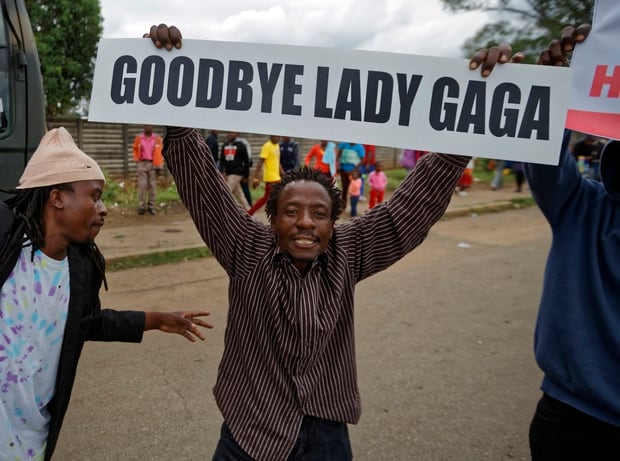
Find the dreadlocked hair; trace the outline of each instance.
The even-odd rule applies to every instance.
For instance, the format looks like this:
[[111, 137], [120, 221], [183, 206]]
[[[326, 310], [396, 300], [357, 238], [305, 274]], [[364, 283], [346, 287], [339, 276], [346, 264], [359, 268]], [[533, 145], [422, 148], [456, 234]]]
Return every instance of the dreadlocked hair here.
[[[43, 224], [43, 213], [44, 207], [53, 189], [68, 190], [73, 190], [71, 183], [27, 189], [18, 189], [10, 191], [11, 195], [6, 201], [6, 205], [10, 208], [14, 217], [14, 223], [8, 237], [0, 248], [0, 262], [11, 260], [10, 255], [26, 246], [31, 246], [31, 261], [34, 260], [35, 251], [45, 246], [45, 230]], [[105, 260], [99, 249], [94, 242], [76, 244], [84, 255], [92, 261], [102, 278], [106, 291], [108, 288], [107, 281], [105, 275]]]
[[337, 187], [335, 179], [317, 169], [304, 166], [288, 171], [283, 177], [281, 181], [273, 186], [270, 192], [265, 208], [268, 220], [277, 215], [277, 204], [280, 196], [283, 190], [287, 185], [296, 181], [314, 181], [321, 185], [327, 190], [332, 202], [331, 220], [336, 221], [344, 209], [345, 204], [342, 198], [342, 191]]

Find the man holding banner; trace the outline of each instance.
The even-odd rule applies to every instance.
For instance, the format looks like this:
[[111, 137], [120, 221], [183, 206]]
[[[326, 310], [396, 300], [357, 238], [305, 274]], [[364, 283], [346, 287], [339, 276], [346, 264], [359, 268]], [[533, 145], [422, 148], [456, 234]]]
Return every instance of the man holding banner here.
[[[219, 368], [214, 394], [224, 420], [214, 460], [263, 460], [343, 461], [352, 459], [347, 424], [357, 424], [361, 413], [356, 367], [354, 333], [354, 291], [356, 283], [392, 265], [423, 242], [433, 224], [443, 216], [469, 157], [434, 153], [427, 155], [401, 184], [390, 200], [380, 204], [358, 219], [334, 225], [345, 205], [340, 192], [331, 177], [314, 169], [304, 168], [288, 172], [272, 189], [266, 207], [270, 225], [257, 221], [238, 207], [215, 165], [199, 132], [189, 128], [167, 127], [164, 155], [181, 197], [205, 242], [229, 276], [229, 308], [223, 356]], [[179, 29], [162, 25], [151, 29], [155, 45], [181, 47]]]
[[[620, 458], [620, 141], [611, 141], [604, 148], [600, 163], [601, 183], [584, 178], [579, 172], [574, 159], [568, 150], [570, 131], [565, 131], [559, 166], [526, 164], [526, 173], [532, 194], [552, 229], [553, 240], [547, 262], [535, 336], [535, 352], [537, 363], [545, 375], [541, 387], [543, 395], [538, 404], [530, 429], [530, 444], [532, 460], [583, 460], [612, 461]], [[563, 29], [561, 41], [556, 40], [540, 55], [539, 64], [566, 65], [565, 53], [570, 52], [589, 35], [590, 25], [584, 25], [577, 28], [570, 27]], [[485, 76], [495, 64], [510, 61], [510, 51], [488, 53], [483, 49], [471, 59], [471, 68], [481, 67]], [[592, 36], [598, 31], [598, 20], [617, 30], [618, 21], [613, 21], [599, 9], [595, 15]], [[609, 130], [605, 133], [620, 140], [620, 126], [609, 124], [597, 127]], [[618, 18], [620, 10], [619, 3], [605, 0], [596, 5], [615, 9]], [[514, 55], [517, 61], [522, 59], [522, 55]], [[586, 131], [588, 126], [575, 126]], [[608, 113], [607, 118], [611, 120], [615, 116]]]

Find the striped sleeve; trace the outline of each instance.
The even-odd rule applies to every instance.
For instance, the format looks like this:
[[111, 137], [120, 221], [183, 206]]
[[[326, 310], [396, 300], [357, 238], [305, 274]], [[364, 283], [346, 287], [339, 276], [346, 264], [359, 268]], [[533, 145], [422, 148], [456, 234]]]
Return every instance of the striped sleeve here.
[[226, 182], [217, 168], [203, 138], [197, 130], [185, 128], [176, 128], [168, 127], [164, 145], [164, 156], [174, 179], [180, 196], [191, 216], [200, 235], [218, 261], [231, 277], [242, 276], [250, 272], [257, 254], [262, 254], [270, 248], [271, 233], [268, 227], [249, 216], [235, 201]]

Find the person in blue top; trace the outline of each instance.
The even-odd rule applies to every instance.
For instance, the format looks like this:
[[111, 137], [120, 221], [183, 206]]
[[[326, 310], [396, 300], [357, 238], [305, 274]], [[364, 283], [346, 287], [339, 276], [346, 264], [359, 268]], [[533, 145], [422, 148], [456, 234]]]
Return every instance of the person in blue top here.
[[[525, 171], [534, 199], [552, 228], [552, 242], [546, 265], [543, 287], [535, 333], [535, 357], [544, 375], [541, 387], [543, 392], [530, 427], [530, 447], [533, 460], [620, 460], [620, 141], [612, 141], [605, 146], [600, 162], [601, 182], [582, 177], [568, 148], [571, 133], [566, 131], [558, 166], [526, 164]], [[564, 53], [572, 51], [576, 44], [585, 40], [590, 30], [590, 25], [563, 28], [561, 39], [554, 41], [539, 57], [539, 64], [566, 65]], [[510, 48], [494, 48], [477, 52], [469, 63], [472, 70], [481, 67], [483, 76], [487, 75], [497, 63], [510, 61]], [[519, 62], [524, 56], [516, 53], [512, 61]]]

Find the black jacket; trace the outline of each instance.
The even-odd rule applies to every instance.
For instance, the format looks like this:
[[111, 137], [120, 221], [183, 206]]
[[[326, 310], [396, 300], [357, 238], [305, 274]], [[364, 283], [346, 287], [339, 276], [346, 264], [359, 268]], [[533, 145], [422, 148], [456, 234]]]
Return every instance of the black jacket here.
[[237, 140], [226, 142], [222, 149], [220, 160], [220, 168], [226, 175], [234, 175], [245, 176], [249, 173], [250, 163], [248, 153], [245, 144]]
[[[63, 419], [68, 406], [78, 363], [85, 340], [107, 341], [140, 342], [144, 331], [145, 313], [138, 311], [117, 311], [101, 308], [99, 294], [103, 276], [96, 268], [93, 262], [84, 250], [84, 245], [72, 244], [68, 249], [70, 280], [70, 295], [67, 319], [62, 344], [61, 354], [56, 377], [55, 395], [47, 406], [51, 419], [49, 429], [45, 459], [50, 460], [56, 445]], [[0, 248], [12, 231], [14, 217], [5, 203], [0, 201]], [[16, 248], [5, 261], [0, 261], [0, 286], [3, 285], [19, 258], [20, 248]]]

